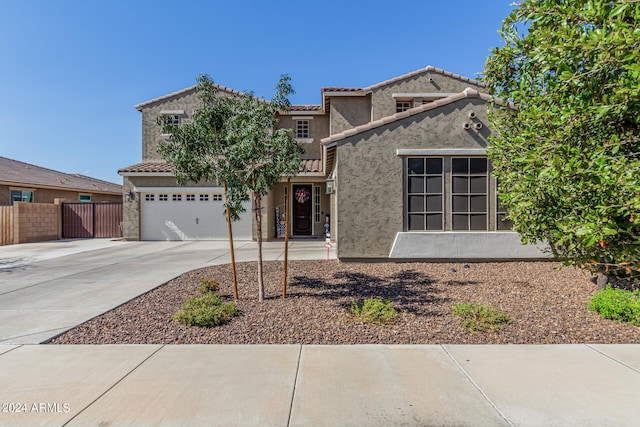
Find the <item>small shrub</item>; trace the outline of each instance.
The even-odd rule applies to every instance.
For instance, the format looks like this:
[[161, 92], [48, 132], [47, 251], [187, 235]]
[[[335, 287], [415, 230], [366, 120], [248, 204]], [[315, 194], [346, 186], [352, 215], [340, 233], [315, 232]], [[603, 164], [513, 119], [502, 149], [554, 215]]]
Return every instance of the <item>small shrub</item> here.
[[178, 321], [188, 326], [212, 327], [228, 321], [241, 313], [236, 307], [235, 302], [225, 302], [221, 296], [215, 293], [211, 292], [199, 297], [189, 297], [182, 303], [179, 310], [174, 314], [173, 318]]
[[218, 281], [215, 279], [203, 279], [200, 282], [201, 286], [200, 284], [199, 292], [204, 295], [205, 295], [209, 293], [216, 293], [219, 289], [220, 285]]
[[622, 322], [628, 322], [635, 325], [640, 325], [640, 288], [633, 291], [619, 289], [614, 289], [611, 285], [607, 285], [605, 289], [595, 294], [590, 300], [589, 309], [600, 314], [601, 317]]
[[361, 306], [357, 301], [352, 300], [349, 312], [362, 321], [379, 325], [387, 325], [393, 322], [396, 318], [398, 314], [392, 303], [389, 299], [375, 298], [369, 298], [364, 300], [364, 302]]
[[463, 318], [461, 325], [465, 330], [473, 332], [487, 329], [491, 329], [497, 332], [503, 324], [508, 324], [512, 321], [506, 314], [499, 309], [490, 305], [486, 305], [470, 303], [459, 303], [454, 306], [453, 311], [455, 315]]

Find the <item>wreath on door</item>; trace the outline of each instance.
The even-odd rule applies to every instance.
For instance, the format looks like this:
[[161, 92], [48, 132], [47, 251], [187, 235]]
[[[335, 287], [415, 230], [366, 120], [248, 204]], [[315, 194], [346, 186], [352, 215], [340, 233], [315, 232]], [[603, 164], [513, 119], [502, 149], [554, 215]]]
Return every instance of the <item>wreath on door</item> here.
[[298, 203], [306, 203], [310, 198], [310, 191], [306, 188], [299, 188], [295, 193], [294, 197]]

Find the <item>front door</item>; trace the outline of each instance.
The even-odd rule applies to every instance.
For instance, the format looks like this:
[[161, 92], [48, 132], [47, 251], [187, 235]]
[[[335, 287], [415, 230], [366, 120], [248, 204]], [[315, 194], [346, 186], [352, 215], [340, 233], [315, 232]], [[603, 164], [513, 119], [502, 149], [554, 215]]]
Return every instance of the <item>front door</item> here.
[[306, 235], [310, 236], [312, 233], [312, 185], [292, 185], [293, 199], [292, 207], [293, 215], [293, 235]]

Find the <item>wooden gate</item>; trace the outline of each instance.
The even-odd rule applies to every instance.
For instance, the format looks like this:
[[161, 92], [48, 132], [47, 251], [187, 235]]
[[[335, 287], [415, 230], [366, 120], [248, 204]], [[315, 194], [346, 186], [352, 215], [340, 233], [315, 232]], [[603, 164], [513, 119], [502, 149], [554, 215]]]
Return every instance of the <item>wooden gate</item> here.
[[122, 230], [121, 225], [123, 218], [123, 206], [122, 202], [107, 202], [103, 203], [63, 203], [62, 216], [62, 234], [63, 238], [95, 238], [122, 237]]

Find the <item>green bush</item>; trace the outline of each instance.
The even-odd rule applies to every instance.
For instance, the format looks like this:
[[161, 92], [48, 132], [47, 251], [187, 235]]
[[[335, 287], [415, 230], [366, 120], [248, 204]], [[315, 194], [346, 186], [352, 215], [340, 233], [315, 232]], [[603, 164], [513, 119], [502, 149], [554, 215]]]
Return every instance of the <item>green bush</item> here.
[[597, 312], [604, 318], [624, 322], [628, 322], [635, 325], [640, 325], [640, 288], [633, 291], [618, 289], [614, 289], [610, 284], [605, 289], [597, 293], [591, 298], [589, 306], [590, 310]]
[[225, 302], [221, 296], [212, 292], [210, 292], [200, 297], [189, 297], [182, 303], [179, 310], [174, 314], [173, 318], [178, 321], [188, 326], [212, 327], [228, 321], [241, 313], [236, 307], [235, 302]]
[[375, 298], [367, 298], [362, 305], [352, 299], [350, 310], [349, 308], [350, 313], [362, 321], [379, 325], [387, 325], [393, 322], [396, 318], [398, 314], [392, 303], [389, 299]]
[[461, 325], [465, 330], [473, 332], [487, 329], [491, 329], [497, 332], [503, 324], [508, 324], [512, 321], [506, 314], [499, 309], [490, 305], [486, 305], [470, 303], [459, 303], [454, 306], [453, 311], [455, 315], [463, 319]]
[[219, 282], [215, 279], [203, 279], [200, 281], [201, 287], [200, 285], [199, 292], [204, 295], [208, 293], [214, 293], [218, 291], [220, 286]]

